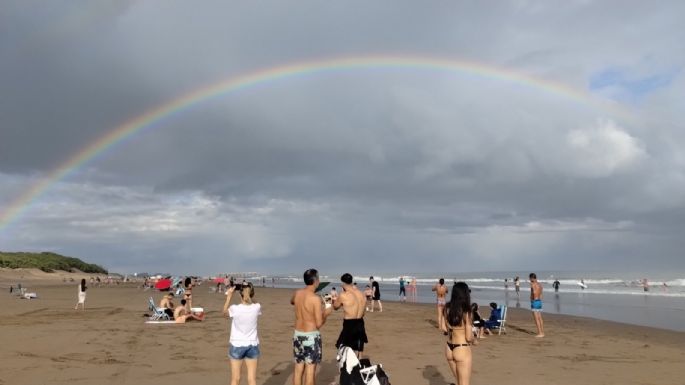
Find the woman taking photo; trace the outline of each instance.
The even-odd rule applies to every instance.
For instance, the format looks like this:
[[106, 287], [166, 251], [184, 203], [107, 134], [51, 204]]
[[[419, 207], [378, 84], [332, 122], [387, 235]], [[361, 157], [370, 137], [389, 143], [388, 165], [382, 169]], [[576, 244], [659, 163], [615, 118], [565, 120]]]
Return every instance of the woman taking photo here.
[[243, 362], [247, 368], [247, 373], [248, 385], [256, 385], [256, 377], [258, 358], [260, 355], [259, 342], [257, 330], [258, 318], [261, 313], [261, 305], [258, 303], [253, 303], [254, 289], [252, 284], [248, 283], [237, 287], [241, 297], [241, 303], [237, 304], [229, 305], [236, 286], [230, 287], [226, 293], [226, 301], [223, 308], [224, 314], [232, 319], [230, 335], [230, 344], [228, 353], [231, 363], [231, 385], [239, 385], [241, 376], [241, 369]]
[[450, 301], [445, 306], [444, 314], [445, 324], [445, 328], [443, 331], [447, 332], [448, 338], [445, 349], [445, 353], [448, 364], [457, 381], [457, 385], [469, 385], [472, 366], [472, 355], [470, 346], [474, 339], [472, 332], [472, 317], [471, 310], [470, 291], [467, 284], [463, 282], [458, 282], [454, 284]]

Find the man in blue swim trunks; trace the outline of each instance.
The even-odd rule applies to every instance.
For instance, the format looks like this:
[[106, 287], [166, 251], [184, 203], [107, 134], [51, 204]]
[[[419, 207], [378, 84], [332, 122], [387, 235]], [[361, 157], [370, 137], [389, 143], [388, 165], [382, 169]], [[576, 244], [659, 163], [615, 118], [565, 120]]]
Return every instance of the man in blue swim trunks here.
[[317, 365], [322, 361], [322, 342], [319, 330], [333, 310], [330, 304], [324, 304], [315, 291], [320, 282], [317, 269], [308, 269], [303, 276], [306, 287], [296, 291], [291, 299], [291, 303], [294, 307], [296, 319], [293, 340], [293, 351], [295, 363], [293, 378], [293, 385], [314, 385]]
[[531, 293], [530, 297], [531, 301], [531, 308], [536, 326], [538, 331], [537, 338], [541, 338], [545, 336], [544, 333], [542, 315], [542, 300], [543, 290], [542, 286], [538, 281], [535, 273], [530, 273], [529, 277], [530, 281], [531, 289]]

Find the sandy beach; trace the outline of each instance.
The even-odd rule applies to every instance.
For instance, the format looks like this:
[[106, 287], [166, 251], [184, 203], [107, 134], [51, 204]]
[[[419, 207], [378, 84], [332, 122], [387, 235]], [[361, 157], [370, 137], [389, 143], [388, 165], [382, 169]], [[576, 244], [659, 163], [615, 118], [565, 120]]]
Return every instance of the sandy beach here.
[[[148, 298], [152, 295], [157, 303], [162, 294], [156, 291], [144, 291], [131, 284], [89, 288], [85, 311], [73, 311], [76, 300], [76, 282], [62, 283], [63, 276], [77, 279], [91, 275], [31, 273], [24, 270], [22, 284], [38, 294], [40, 299], [22, 300], [8, 293], [9, 285], [15, 283], [19, 273], [3, 270], [0, 274], [0, 304], [4, 314], [0, 321], [0, 385], [45, 384], [118, 384], [177, 383], [220, 384], [229, 382], [229, 369], [226, 355], [230, 322], [220, 314], [225, 296], [209, 292], [209, 284], [194, 289], [194, 306], [205, 307], [206, 321], [180, 325], [144, 324]], [[474, 348], [473, 384], [684, 384], [682, 365], [685, 360], [685, 333], [676, 332], [578, 317], [544, 314], [547, 338], [534, 339], [534, 326], [530, 311], [512, 308], [506, 335], [488, 337]], [[385, 302], [383, 313], [367, 313], [366, 320], [369, 342], [366, 350], [372, 361], [382, 363], [394, 385], [444, 385], [454, 382], [443, 355], [445, 339], [435, 328], [435, 310], [432, 305]], [[292, 360], [291, 343], [293, 316], [289, 300], [292, 290], [257, 287], [255, 299], [264, 306], [259, 328], [262, 352], [258, 372], [258, 384], [278, 385], [291, 383]], [[334, 343], [342, 324], [342, 313], [332, 314], [322, 331], [324, 342], [324, 361], [319, 372], [318, 383], [329, 384], [337, 378]]]

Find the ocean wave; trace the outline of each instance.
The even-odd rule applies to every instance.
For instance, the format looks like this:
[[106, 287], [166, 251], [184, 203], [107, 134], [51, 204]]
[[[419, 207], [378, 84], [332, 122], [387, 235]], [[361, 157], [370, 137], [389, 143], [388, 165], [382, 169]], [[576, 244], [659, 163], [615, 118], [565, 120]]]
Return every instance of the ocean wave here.
[[[616, 290], [584, 289], [586, 290], [562, 288], [558, 293], [570, 294], [568, 293], [585, 294], [597, 294], [620, 295], [632, 295], [649, 296], [670, 297], [685, 298], [685, 292], [661, 291], [654, 290], [647, 292], [640, 290]], [[505, 289], [500, 286], [490, 286], [470, 285], [470, 288], [476, 290], [493, 290], [504, 291]], [[549, 295], [550, 291], [546, 291], [545, 294]]]

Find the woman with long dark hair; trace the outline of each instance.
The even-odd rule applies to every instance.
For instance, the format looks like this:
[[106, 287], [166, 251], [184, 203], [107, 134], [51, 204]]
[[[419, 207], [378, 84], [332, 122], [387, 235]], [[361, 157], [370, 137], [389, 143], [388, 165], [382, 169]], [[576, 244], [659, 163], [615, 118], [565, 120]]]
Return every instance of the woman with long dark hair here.
[[456, 379], [458, 385], [469, 385], [472, 366], [472, 355], [470, 346], [474, 339], [472, 332], [472, 319], [470, 295], [470, 290], [467, 284], [463, 282], [456, 282], [453, 287], [450, 301], [445, 306], [444, 313], [445, 325], [443, 331], [448, 332], [448, 339], [445, 349], [445, 353], [448, 364]]
[[75, 307], [75, 310], [78, 310], [78, 306], [82, 304], [82, 309], [85, 310], [86, 290], [87, 289], [86, 284], [86, 280], [82, 279], [80, 284], [78, 286], [78, 301]]
[[192, 307], [192, 291], [194, 284], [193, 286], [192, 280], [190, 277], [186, 277], [184, 281], [184, 298], [186, 301], [187, 305], [186, 307], [189, 312]]

